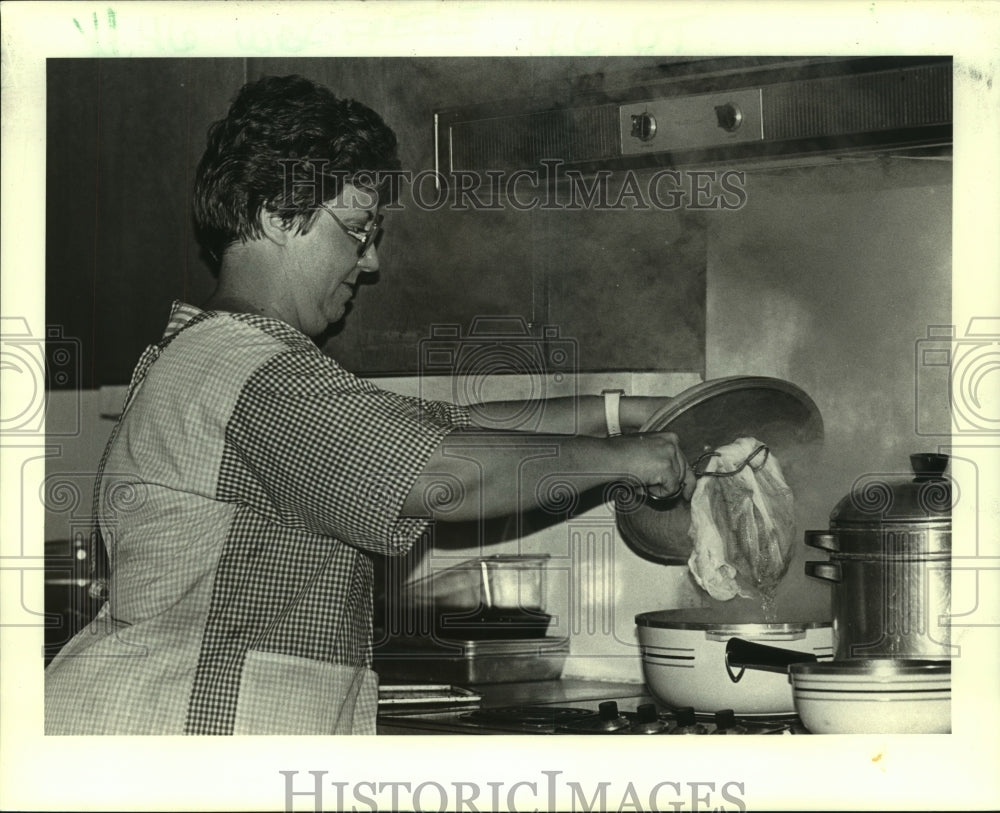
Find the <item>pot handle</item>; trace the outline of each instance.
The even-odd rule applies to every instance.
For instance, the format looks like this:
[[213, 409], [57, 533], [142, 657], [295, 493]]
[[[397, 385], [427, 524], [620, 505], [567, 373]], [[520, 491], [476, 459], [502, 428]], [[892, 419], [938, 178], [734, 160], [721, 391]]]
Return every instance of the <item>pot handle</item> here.
[[831, 552], [839, 552], [839, 542], [837, 536], [826, 531], [810, 530], [805, 531], [805, 544], [808, 546]]
[[[789, 665], [796, 663], [817, 662], [817, 657], [811, 653], [774, 647], [732, 637], [726, 644], [725, 661], [726, 669], [732, 682], [739, 682], [747, 668], [778, 673], [787, 673]], [[734, 675], [733, 666], [739, 667], [740, 671]]]
[[831, 582], [839, 583], [842, 579], [840, 564], [836, 562], [807, 561], [804, 566], [806, 575], [815, 578]]

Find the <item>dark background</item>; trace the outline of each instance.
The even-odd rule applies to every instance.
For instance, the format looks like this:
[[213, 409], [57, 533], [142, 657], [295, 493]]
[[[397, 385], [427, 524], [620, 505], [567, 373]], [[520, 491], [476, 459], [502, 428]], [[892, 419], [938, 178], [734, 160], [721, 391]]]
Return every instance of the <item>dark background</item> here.
[[[224, 116], [231, 98], [245, 81], [266, 74], [301, 73], [376, 109], [397, 133], [404, 167], [415, 173], [434, 168], [433, 110], [514, 98], [570, 96], [582, 81], [590, 91], [626, 84], [656, 64], [655, 58], [164, 59], [48, 60], [46, 322], [81, 342], [81, 380], [52, 381], [49, 386], [87, 389], [126, 383], [142, 348], [159, 338], [173, 299], [199, 304], [209, 295], [215, 282], [195, 240], [190, 203], [194, 174], [210, 123]], [[387, 216], [378, 284], [361, 288], [352, 312], [325, 343], [325, 349], [351, 370], [365, 374], [411, 374], [421, 370], [421, 343], [436, 325], [457, 325], [464, 337], [476, 316], [515, 316], [537, 337], [548, 326], [575, 343], [577, 369], [704, 371], [705, 243], [703, 220], [693, 215], [659, 210], [637, 211], [423, 211], [404, 197], [404, 208]]]

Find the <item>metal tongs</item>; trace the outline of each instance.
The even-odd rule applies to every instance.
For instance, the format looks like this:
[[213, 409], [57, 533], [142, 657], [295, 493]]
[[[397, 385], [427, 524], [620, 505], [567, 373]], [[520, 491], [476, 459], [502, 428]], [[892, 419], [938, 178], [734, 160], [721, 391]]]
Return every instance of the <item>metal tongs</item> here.
[[[708, 476], [713, 477], [727, 477], [734, 476], [750, 464], [753, 471], [759, 471], [765, 464], [769, 455], [769, 446], [761, 444], [752, 452], [734, 469], [727, 471], [706, 471], [708, 459], [721, 456], [719, 452], [710, 450], [705, 452], [696, 459], [690, 466], [696, 477]], [[758, 465], [751, 465], [751, 461], [758, 456], [763, 451], [763, 457]]]
[[[735, 468], [725, 471], [707, 471], [707, 465], [711, 458], [721, 456], [719, 452], [711, 450], [706, 451], [688, 465], [697, 479], [705, 476], [721, 478], [730, 477], [736, 475], [749, 465], [755, 471], [759, 471], [765, 464], [769, 455], [769, 447], [765, 444], [761, 444], [752, 452]], [[684, 487], [683, 481], [678, 489], [670, 495], [659, 497], [647, 492], [647, 499], [656, 502], [665, 502], [674, 500], [682, 494]], [[750, 463], [763, 452], [763, 458], [755, 466]]]

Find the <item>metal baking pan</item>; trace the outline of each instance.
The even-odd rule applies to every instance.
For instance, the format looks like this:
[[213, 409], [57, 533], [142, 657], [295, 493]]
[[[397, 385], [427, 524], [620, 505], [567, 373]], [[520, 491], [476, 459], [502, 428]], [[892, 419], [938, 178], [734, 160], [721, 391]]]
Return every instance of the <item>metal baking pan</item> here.
[[385, 683], [379, 686], [378, 707], [380, 713], [408, 713], [423, 712], [462, 708], [478, 707], [482, 699], [481, 695], [469, 689], [448, 684], [421, 683], [411, 684]]
[[395, 641], [377, 650], [374, 656], [374, 668], [383, 680], [433, 681], [455, 684], [483, 684], [534, 681], [558, 679], [561, 675], [569, 649], [569, 638], [548, 637], [531, 639], [454, 641], [436, 642], [420, 639]]

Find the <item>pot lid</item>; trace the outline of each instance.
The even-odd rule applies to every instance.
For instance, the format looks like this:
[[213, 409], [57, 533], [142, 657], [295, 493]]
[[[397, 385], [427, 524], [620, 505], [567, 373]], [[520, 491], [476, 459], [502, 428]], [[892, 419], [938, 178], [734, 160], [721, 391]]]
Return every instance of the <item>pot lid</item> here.
[[951, 664], [950, 660], [900, 659], [887, 658], [883, 659], [858, 659], [808, 663], [797, 663], [789, 666], [789, 671], [792, 676], [801, 675], [848, 676], [878, 679], [905, 676], [942, 676], [951, 674]]
[[781, 379], [756, 376], [735, 376], [706, 381], [688, 388], [651, 416], [639, 431], [672, 431], [678, 435], [681, 449], [691, 461], [704, 451], [730, 443], [740, 436], [755, 436], [773, 449], [792, 443], [811, 443], [823, 438], [823, 424], [819, 411], [812, 399], [799, 387]]
[[750, 632], [762, 631], [773, 632], [796, 632], [808, 629], [831, 627], [833, 622], [826, 620], [798, 620], [766, 621], [762, 609], [756, 615], [745, 614], [746, 620], [734, 621], [720, 620], [718, 612], [715, 608], [687, 608], [647, 612], [635, 616], [636, 626], [666, 629], [689, 629], [731, 633], [735, 635], [746, 635]]
[[905, 475], [876, 473], [866, 474], [855, 481], [850, 493], [840, 500], [830, 515], [831, 527], [838, 528], [857, 526], [871, 527], [895, 523], [910, 523], [928, 524], [933, 527], [950, 526], [952, 501], [952, 482], [945, 474], [949, 460], [948, 455], [932, 453], [918, 453], [910, 456], [911, 472]]
[[[781, 379], [757, 376], [733, 376], [705, 381], [689, 388], [674, 398], [643, 425], [639, 431], [670, 431], [677, 434], [681, 450], [690, 463], [705, 451], [731, 443], [739, 437], [751, 436], [766, 444], [779, 462], [794, 491], [794, 465], [788, 465], [799, 453], [809, 457], [814, 444], [823, 442], [823, 422], [817, 406], [801, 388]], [[636, 552], [648, 559], [666, 564], [685, 564], [691, 552], [691, 543], [687, 535], [691, 522], [689, 505], [681, 498], [671, 502], [652, 504], [631, 502], [616, 506], [616, 521], [624, 541]]]

